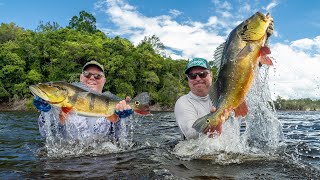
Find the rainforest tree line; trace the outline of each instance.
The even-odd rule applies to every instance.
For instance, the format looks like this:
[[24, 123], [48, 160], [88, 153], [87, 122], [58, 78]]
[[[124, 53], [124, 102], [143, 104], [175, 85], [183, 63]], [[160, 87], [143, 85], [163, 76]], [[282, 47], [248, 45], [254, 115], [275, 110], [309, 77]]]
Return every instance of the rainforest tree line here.
[[276, 100], [274, 102], [275, 108], [278, 110], [292, 110], [303, 111], [308, 110], [313, 111], [320, 110], [320, 101], [318, 100], [313, 100], [309, 98], [303, 99], [292, 99], [286, 100], [278, 96]]

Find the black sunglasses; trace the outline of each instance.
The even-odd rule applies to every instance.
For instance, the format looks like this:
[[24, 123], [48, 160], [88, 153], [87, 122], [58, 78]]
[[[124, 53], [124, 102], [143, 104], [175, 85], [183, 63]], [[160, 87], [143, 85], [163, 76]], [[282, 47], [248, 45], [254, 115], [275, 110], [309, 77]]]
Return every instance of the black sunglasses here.
[[207, 71], [203, 71], [201, 72], [195, 73], [191, 73], [187, 74], [187, 77], [192, 80], [196, 79], [198, 75], [201, 79], [208, 77], [206, 76], [210, 73]]
[[97, 80], [101, 79], [101, 78], [105, 76], [101, 74], [96, 74], [85, 71], [82, 73], [84, 77], [89, 78], [93, 75], [93, 77]]

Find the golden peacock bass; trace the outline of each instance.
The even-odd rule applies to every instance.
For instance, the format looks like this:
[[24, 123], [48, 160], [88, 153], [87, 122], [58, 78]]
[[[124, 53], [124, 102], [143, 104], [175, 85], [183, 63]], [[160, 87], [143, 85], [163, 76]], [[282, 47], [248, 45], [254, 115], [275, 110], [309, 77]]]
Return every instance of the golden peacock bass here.
[[216, 106], [216, 111], [198, 119], [193, 125], [193, 128], [200, 132], [206, 133], [216, 131], [219, 135], [221, 132], [221, 128], [222, 124], [228, 117], [223, 118], [225, 114], [225, 110], [234, 110], [236, 117], [241, 116], [246, 116], [248, 109], [245, 98], [252, 84], [256, 69], [259, 63], [263, 64], [272, 65], [272, 61], [267, 55], [271, 53], [269, 48], [266, 45], [266, 40], [273, 32], [273, 20], [270, 14], [265, 15], [259, 12], [258, 12], [243, 22], [230, 32], [226, 42], [220, 45], [216, 50], [214, 55], [215, 59], [215, 63], [218, 68], [217, 80], [215, 81], [210, 90], [210, 96], [213, 102]]
[[[66, 116], [69, 112], [74, 111], [79, 115], [88, 116], [94, 116], [98, 117], [102, 116], [106, 117], [113, 122], [117, 121], [118, 117], [115, 113], [115, 108], [117, 103], [122, 100], [118, 97], [112, 94], [103, 94], [97, 93], [81, 83], [75, 83], [71, 84], [66, 82], [58, 81], [59, 82], [38, 83], [40, 84], [28, 86], [33, 95], [39, 97], [54, 106], [60, 107], [61, 109], [59, 116], [60, 117], [60, 121], [63, 125]], [[131, 101], [130, 105], [135, 113], [142, 115], [146, 115], [150, 113], [149, 106], [149, 101], [150, 99], [148, 93], [144, 92], [138, 95]]]

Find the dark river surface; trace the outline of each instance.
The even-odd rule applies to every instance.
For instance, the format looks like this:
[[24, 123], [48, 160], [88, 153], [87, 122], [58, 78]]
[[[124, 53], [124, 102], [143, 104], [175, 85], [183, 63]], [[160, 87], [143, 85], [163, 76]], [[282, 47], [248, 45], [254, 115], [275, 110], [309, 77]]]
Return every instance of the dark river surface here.
[[130, 137], [125, 147], [106, 141], [102, 142], [98, 141], [65, 147], [58, 143], [51, 143], [39, 135], [37, 123], [39, 113], [31, 112], [0, 112], [0, 179], [26, 179], [30, 178], [43, 179], [61, 179], [89, 178], [110, 179], [320, 179], [320, 112], [276, 112], [275, 117], [262, 121], [269, 122], [272, 118], [276, 123], [261, 124], [260, 120], [249, 123], [231, 119], [224, 124], [222, 136], [213, 138], [201, 137], [197, 140], [181, 141], [179, 131], [175, 121], [173, 112], [156, 112], [151, 116], [133, 118], [132, 123]]

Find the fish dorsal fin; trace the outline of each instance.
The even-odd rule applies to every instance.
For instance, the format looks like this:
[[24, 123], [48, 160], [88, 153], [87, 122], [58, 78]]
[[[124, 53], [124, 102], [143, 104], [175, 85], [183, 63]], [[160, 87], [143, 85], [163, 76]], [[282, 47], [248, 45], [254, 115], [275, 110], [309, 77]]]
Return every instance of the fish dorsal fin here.
[[102, 94], [110, 99], [110, 100], [115, 101], [119, 101], [123, 100], [119, 97], [113, 94], [109, 91], [107, 91], [103, 93]]
[[218, 74], [221, 68], [226, 62], [223, 62], [223, 54], [226, 44], [226, 42], [225, 42], [221, 44], [216, 48], [216, 50], [214, 52], [214, 57], [213, 64], [216, 68], [217, 66], [217, 74]]
[[71, 84], [87, 92], [98, 95], [104, 95], [101, 93], [99, 93], [93, 90], [92, 89], [81, 82], [75, 82], [71, 83]]
[[212, 85], [212, 86], [209, 91], [209, 95], [214, 106], [217, 107], [219, 94], [218, 89], [217, 81], [215, 81]]

